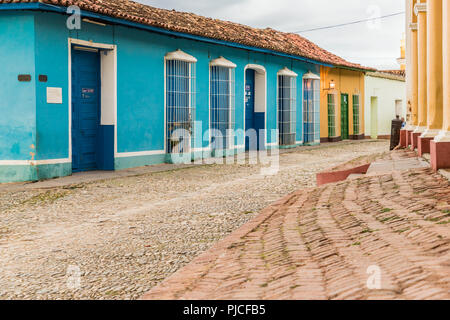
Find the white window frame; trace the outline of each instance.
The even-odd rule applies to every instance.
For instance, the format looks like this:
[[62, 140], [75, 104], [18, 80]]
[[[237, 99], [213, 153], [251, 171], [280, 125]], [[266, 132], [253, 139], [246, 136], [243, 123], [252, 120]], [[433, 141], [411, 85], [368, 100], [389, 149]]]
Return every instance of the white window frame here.
[[177, 61], [182, 62], [189, 63], [189, 99], [189, 111], [191, 123], [191, 129], [190, 140], [188, 146], [189, 151], [183, 149], [183, 153], [187, 153], [195, 151], [195, 133], [196, 103], [195, 99], [196, 95], [195, 87], [196, 81], [196, 73], [195, 75], [197, 59], [194, 57], [178, 49], [178, 50], [166, 54], [164, 58], [164, 99], [165, 103], [164, 114], [164, 120], [165, 126], [164, 130], [165, 148], [165, 153], [170, 153], [175, 154], [178, 152], [173, 152], [173, 150], [170, 150], [169, 144], [168, 129], [168, 117], [167, 112], [168, 106], [167, 95], [168, 97], [167, 84], [168, 79], [167, 70], [167, 63], [170, 61]]
[[[313, 85], [315, 83], [319, 85], [319, 89], [317, 90], [312, 89], [314, 94], [313, 99], [313, 137], [314, 137], [313, 141], [306, 141], [305, 136], [304, 123], [305, 125], [305, 118], [304, 116], [306, 112], [305, 109], [308, 106], [305, 106], [305, 92], [303, 92], [303, 103], [302, 101], [303, 109], [303, 131], [302, 129], [303, 139], [304, 143], [320, 143], [320, 80], [320, 76], [316, 75], [310, 71], [304, 75], [303, 78], [302, 88], [304, 88], [305, 81], [310, 81], [311, 79]], [[313, 91], [318, 91], [317, 94], [318, 100], [316, 100], [316, 93]], [[316, 131], [316, 126], [318, 128]]]
[[[278, 139], [279, 144], [287, 146], [289, 144], [283, 144], [283, 135], [289, 135], [294, 134], [294, 137], [292, 145], [296, 144], [297, 124], [297, 112], [296, 114], [297, 106], [297, 86], [296, 86], [298, 74], [289, 69], [286, 67], [277, 73], [277, 127], [279, 132]], [[285, 77], [290, 84], [289, 88], [290, 120], [289, 118], [290, 126], [290, 133], [282, 133], [282, 129], [280, 126], [280, 116], [282, 99], [279, 95], [280, 91], [280, 77]]]
[[224, 68], [228, 69], [229, 75], [228, 82], [229, 80], [229, 122], [226, 134], [227, 135], [226, 140], [227, 144], [226, 146], [222, 146], [222, 150], [233, 149], [235, 148], [235, 136], [234, 132], [235, 128], [235, 70], [237, 65], [221, 56], [218, 58], [211, 61], [209, 67], [209, 134], [209, 141], [211, 150], [215, 148], [212, 144], [212, 132], [215, 128], [213, 130], [212, 111], [212, 89], [213, 81], [212, 76], [213, 68], [218, 67]]

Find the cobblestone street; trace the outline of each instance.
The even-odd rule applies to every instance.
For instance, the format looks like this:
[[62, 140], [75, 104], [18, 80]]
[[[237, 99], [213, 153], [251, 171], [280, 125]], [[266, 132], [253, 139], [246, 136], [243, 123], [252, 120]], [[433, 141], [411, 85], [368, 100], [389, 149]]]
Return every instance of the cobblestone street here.
[[[147, 299], [450, 299], [450, 188], [448, 180], [426, 168], [418, 168], [371, 174], [365, 177], [296, 192], [267, 208], [257, 217], [146, 295]], [[397, 168], [416, 157], [414, 152], [398, 151], [389, 156]], [[379, 277], [380, 283], [372, 288], [371, 275]]]
[[[288, 194], [297, 190], [315, 186], [315, 174], [319, 171], [348, 161], [354, 158], [386, 152], [389, 148], [386, 141], [364, 141], [327, 144], [318, 147], [299, 148], [282, 154], [280, 158], [280, 172], [273, 176], [260, 175], [260, 165], [211, 165], [79, 184], [49, 189], [34, 189], [13, 187], [0, 189], [0, 298], [13, 299], [33, 298], [44, 299], [134, 299], [138, 298], [216, 243], [256, 216], [260, 210]], [[294, 202], [306, 206], [301, 210], [305, 216], [313, 215], [305, 228], [312, 228], [316, 222], [315, 215], [320, 213], [329, 218], [326, 212], [305, 210], [317, 206], [316, 201], [326, 202], [331, 191], [342, 197], [341, 189], [330, 190], [319, 193], [306, 193]], [[73, 276], [81, 273], [80, 288], [72, 290]], [[273, 240], [277, 240], [279, 236], [276, 227], [273, 231]], [[280, 217], [271, 223], [278, 225], [284, 220]], [[270, 235], [259, 230], [265, 237]], [[260, 244], [254, 243], [257, 251]], [[312, 268], [311, 273], [319, 270]]]

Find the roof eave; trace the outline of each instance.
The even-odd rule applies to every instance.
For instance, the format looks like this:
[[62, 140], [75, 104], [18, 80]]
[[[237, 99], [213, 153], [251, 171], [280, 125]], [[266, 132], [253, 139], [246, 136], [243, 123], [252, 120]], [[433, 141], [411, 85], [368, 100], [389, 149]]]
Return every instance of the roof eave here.
[[368, 72], [367, 71], [366, 76], [371, 77], [380, 78], [395, 81], [406, 82], [406, 77], [399, 75], [391, 74], [378, 71], [374, 71], [376, 72]]
[[338, 65], [334, 67], [337, 68], [353, 71], [362, 72], [364, 73], [369, 72], [373, 72], [377, 71], [376, 69], [366, 68], [361, 68], [351, 67]]

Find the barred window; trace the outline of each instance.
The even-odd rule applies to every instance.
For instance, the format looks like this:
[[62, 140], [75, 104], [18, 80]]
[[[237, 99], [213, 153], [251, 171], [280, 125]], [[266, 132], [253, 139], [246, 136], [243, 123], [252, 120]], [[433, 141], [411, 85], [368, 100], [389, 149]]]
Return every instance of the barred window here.
[[328, 137], [335, 137], [336, 135], [336, 95], [334, 94], [328, 94]]
[[234, 147], [235, 110], [235, 71], [233, 65], [230, 65], [230, 62], [222, 58], [215, 60], [210, 67], [210, 117], [211, 139], [212, 150], [220, 150], [229, 149]]
[[353, 129], [354, 135], [358, 135], [360, 132], [360, 99], [359, 95], [353, 95]]
[[304, 133], [304, 143], [320, 142], [320, 78], [312, 73], [308, 73], [304, 78], [304, 96], [303, 111]]
[[167, 125], [166, 129], [167, 137], [167, 153], [189, 153], [194, 145], [194, 135], [195, 107], [195, 63], [196, 59], [179, 50], [170, 54], [166, 55], [166, 113]]
[[[280, 73], [278, 77], [278, 112], [279, 134], [280, 145], [288, 146], [291, 145], [295, 145], [296, 141], [296, 84], [297, 78], [293, 74], [289, 75], [284, 75]], [[286, 69], [282, 71], [290, 71]]]

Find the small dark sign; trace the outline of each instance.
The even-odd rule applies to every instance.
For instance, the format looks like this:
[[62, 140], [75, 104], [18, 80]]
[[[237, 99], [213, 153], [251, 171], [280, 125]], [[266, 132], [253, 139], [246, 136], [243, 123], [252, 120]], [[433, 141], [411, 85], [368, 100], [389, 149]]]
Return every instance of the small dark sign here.
[[31, 75], [19, 75], [18, 77], [18, 81], [23, 82], [30, 82], [31, 80]]
[[39, 81], [42, 82], [47, 82], [48, 80], [48, 76], [46, 75], [39, 75]]
[[84, 99], [88, 99], [92, 98], [93, 93], [94, 95], [95, 90], [91, 88], [82, 88], [82, 98]]

